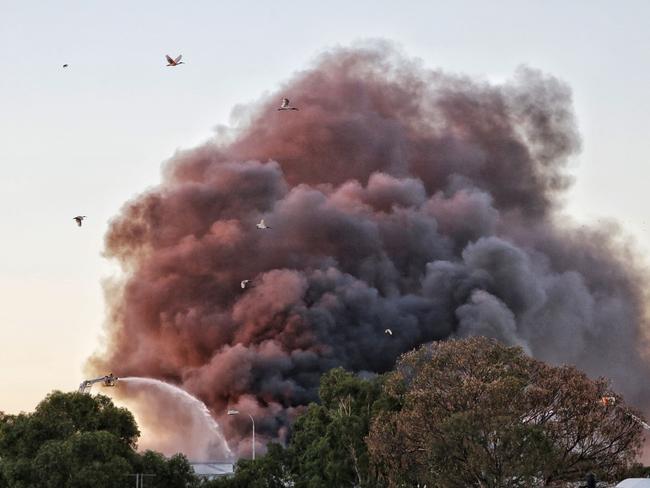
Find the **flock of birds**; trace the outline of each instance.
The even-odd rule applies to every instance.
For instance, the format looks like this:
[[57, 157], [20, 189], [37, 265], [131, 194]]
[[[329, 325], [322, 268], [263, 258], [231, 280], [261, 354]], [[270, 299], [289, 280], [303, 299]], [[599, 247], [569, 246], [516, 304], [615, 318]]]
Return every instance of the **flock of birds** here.
[[[176, 58], [172, 58], [168, 53], [165, 57], [168, 67], [176, 67], [180, 65], [186, 63], [182, 59], [182, 54], [179, 54]], [[276, 110], [281, 111], [298, 111], [300, 108], [290, 106], [290, 100], [287, 98], [283, 98], [280, 107]], [[61, 66], [64, 68], [68, 68], [69, 64], [66, 63]], [[77, 218], [75, 216], [75, 221]]]
[[[165, 58], [169, 67], [176, 67], [182, 64], [186, 64], [182, 60], [182, 54], [179, 54], [176, 58], [172, 58], [170, 55], [166, 55]], [[299, 108], [291, 106], [289, 99], [285, 97], [282, 99], [280, 107], [276, 109], [279, 111], [298, 111]], [[264, 219], [261, 219], [259, 223], [256, 224], [257, 229], [262, 230], [269, 230], [273, 228], [267, 225]], [[253, 286], [251, 279], [245, 279], [240, 282], [241, 289], [246, 289]], [[77, 223], [78, 227], [81, 227], [83, 222], [86, 217], [85, 215], [78, 215], [72, 219]], [[384, 333], [392, 337], [393, 333], [391, 329], [385, 329]], [[68, 68], [69, 66], [67, 63], [62, 65], [63, 68]]]

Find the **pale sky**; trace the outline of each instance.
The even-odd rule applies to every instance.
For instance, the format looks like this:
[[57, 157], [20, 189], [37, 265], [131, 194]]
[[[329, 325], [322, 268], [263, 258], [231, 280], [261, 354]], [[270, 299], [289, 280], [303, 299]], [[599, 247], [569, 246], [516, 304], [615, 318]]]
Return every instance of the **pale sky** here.
[[[66, 1], [0, 0], [0, 171], [0, 209], [4, 231], [0, 243], [0, 410], [12, 413], [30, 409], [52, 389], [73, 390], [82, 379], [81, 366], [98, 345], [105, 316], [101, 282], [117, 271], [101, 254], [108, 221], [129, 198], [159, 181], [160, 164], [178, 149], [191, 147], [209, 138], [215, 125], [227, 123], [233, 106], [254, 100], [275, 88], [326, 48], [369, 38], [384, 38], [397, 42], [408, 55], [421, 58], [425, 66], [501, 82], [523, 63], [556, 76], [571, 85], [584, 150], [570, 164], [576, 183], [568, 195], [567, 214], [579, 221], [590, 222], [603, 218], [618, 220], [646, 257], [650, 251], [650, 233], [645, 214], [650, 198], [645, 182], [650, 181], [648, 122], [650, 115], [650, 2], [583, 1], [445, 1], [228, 1]], [[175, 70], [165, 67], [164, 55], [183, 53], [186, 64]], [[77, 213], [89, 216], [81, 230], [71, 220]]]

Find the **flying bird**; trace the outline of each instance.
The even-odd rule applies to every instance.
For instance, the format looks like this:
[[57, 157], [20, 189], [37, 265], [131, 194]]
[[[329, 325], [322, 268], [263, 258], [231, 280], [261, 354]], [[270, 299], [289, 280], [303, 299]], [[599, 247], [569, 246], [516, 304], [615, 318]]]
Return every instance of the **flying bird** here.
[[393, 333], [391, 329], [385, 329], [384, 333], [391, 336], [393, 335]]
[[77, 224], [80, 228], [82, 225], [82, 221], [87, 217], [85, 216], [77, 216], [73, 218], [77, 223]]
[[282, 101], [280, 108], [276, 109], [279, 111], [292, 110], [299, 110], [298, 108], [294, 107], [290, 107], [290, 100], [287, 98], [283, 98]]
[[240, 284], [241, 288], [244, 289], [247, 287], [248, 283], [250, 283], [251, 280], [245, 279], [247, 280], [242, 280]]
[[167, 66], [177, 66], [181, 64], [185, 64], [185, 63], [181, 61], [182, 57], [182, 53], [181, 55], [179, 55], [174, 59], [173, 59], [168, 55], [166, 55], [166, 59], [168, 63]]
[[263, 229], [271, 229], [271, 227], [267, 226], [264, 219], [261, 219], [259, 223], [255, 226], [259, 229], [265, 230]]

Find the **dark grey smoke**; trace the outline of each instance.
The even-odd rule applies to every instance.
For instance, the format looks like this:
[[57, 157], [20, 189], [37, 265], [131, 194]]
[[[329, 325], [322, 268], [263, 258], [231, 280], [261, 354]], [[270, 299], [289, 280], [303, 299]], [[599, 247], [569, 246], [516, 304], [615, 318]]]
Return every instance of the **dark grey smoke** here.
[[[568, 87], [554, 78], [522, 67], [509, 82], [499, 85], [425, 69], [384, 42], [330, 51], [268, 98], [239, 111], [242, 118], [203, 146], [176, 154], [166, 165], [162, 184], [130, 201], [112, 223], [106, 239], [106, 254], [122, 264], [126, 274], [121, 286], [107, 290], [111, 310], [108, 352], [92, 359], [92, 368], [122, 375], [148, 376], [177, 383], [204, 400], [223, 421], [230, 440], [248, 439], [248, 418], [222, 416], [228, 406], [254, 414], [263, 439], [283, 438], [292, 416], [316, 395], [319, 376], [338, 365], [361, 373], [390, 370], [399, 354], [425, 342], [456, 336], [483, 334], [522, 346], [534, 356], [551, 362], [576, 364], [591, 374], [612, 377], [615, 387], [637, 405], [648, 406], [644, 303], [646, 283], [632, 251], [618, 243], [616, 233], [607, 228], [577, 228], [563, 221], [561, 203], [571, 182], [566, 170], [567, 159], [580, 148]], [[289, 96], [299, 112], [277, 112], [281, 97]], [[273, 230], [259, 231], [254, 225], [263, 217]], [[252, 278], [254, 287], [242, 292], [238, 283]]]

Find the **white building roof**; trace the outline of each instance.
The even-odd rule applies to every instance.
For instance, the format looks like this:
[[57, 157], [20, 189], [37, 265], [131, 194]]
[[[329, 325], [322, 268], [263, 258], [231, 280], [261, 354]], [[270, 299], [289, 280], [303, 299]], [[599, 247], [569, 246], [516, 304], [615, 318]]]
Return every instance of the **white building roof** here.
[[234, 473], [234, 464], [221, 462], [206, 462], [202, 463], [190, 463], [194, 472], [198, 476], [210, 479], [222, 476], [227, 476]]
[[650, 488], [650, 478], [630, 478], [620, 482], [620, 483], [616, 485], [616, 488]]

